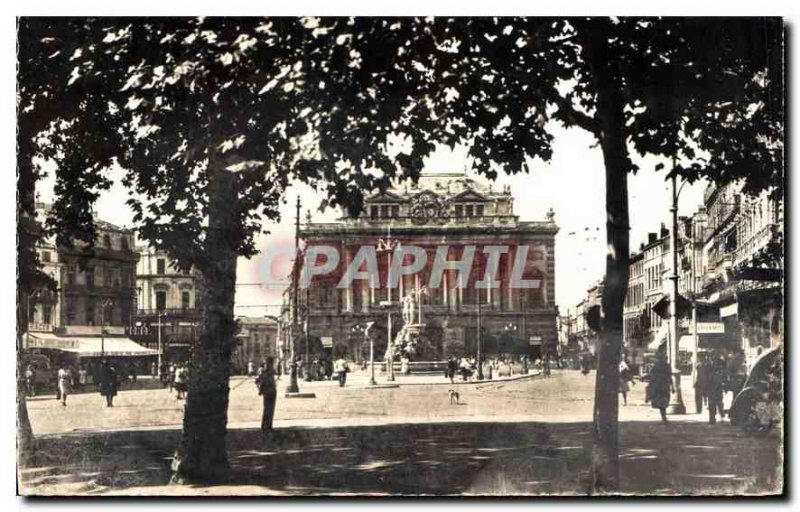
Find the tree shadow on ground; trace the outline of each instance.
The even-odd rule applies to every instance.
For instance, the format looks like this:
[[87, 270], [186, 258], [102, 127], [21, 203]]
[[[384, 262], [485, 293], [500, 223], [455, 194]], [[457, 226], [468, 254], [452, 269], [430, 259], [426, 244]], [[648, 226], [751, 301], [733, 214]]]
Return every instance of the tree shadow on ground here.
[[[230, 485], [256, 486], [266, 492], [293, 494], [326, 494], [349, 493], [380, 494], [588, 494], [591, 423], [474, 423], [403, 424], [333, 428], [284, 428], [265, 438], [259, 430], [237, 429], [227, 435], [232, 470]], [[779, 492], [782, 484], [780, 437], [777, 433], [764, 439], [745, 436], [728, 424], [627, 422], [620, 425], [622, 493], [668, 493], [714, 494]], [[127, 431], [40, 438], [34, 466], [21, 472], [22, 487], [36, 493], [98, 493], [112, 489], [124, 493], [126, 489], [162, 486], [169, 482], [172, 451], [177, 444], [179, 432], [173, 431]], [[198, 493], [210, 490], [197, 486]]]

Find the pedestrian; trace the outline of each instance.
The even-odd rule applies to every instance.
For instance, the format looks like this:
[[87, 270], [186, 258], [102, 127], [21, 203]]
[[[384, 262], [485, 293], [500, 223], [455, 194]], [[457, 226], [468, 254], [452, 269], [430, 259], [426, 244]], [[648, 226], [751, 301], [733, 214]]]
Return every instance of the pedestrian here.
[[247, 372], [248, 376], [254, 376], [255, 374], [255, 366], [253, 361], [249, 360], [247, 364]]
[[347, 363], [343, 357], [341, 357], [335, 361], [334, 366], [334, 371], [336, 372], [339, 382], [339, 387], [344, 387], [346, 382], [346, 378], [348, 369], [347, 367]]
[[156, 362], [155, 361], [151, 363], [151, 375], [154, 379], [157, 378], [158, 374], [158, 366]]
[[459, 370], [462, 376], [462, 381], [467, 381], [470, 374], [471, 374], [469, 361], [466, 356], [461, 358], [459, 365]]
[[410, 373], [410, 367], [409, 363], [410, 361], [407, 355], [403, 355], [401, 359], [401, 373], [404, 375], [409, 375]]
[[709, 424], [716, 424], [716, 415], [719, 413], [720, 418], [724, 417], [723, 398], [723, 394], [727, 384], [727, 377], [726, 379], [727, 370], [725, 362], [721, 355], [714, 355], [708, 369], [707, 386], [707, 405], [709, 413]]
[[36, 392], [36, 373], [33, 365], [29, 364], [26, 368], [25, 373], [26, 385], [26, 389], [29, 396], [35, 396]]
[[447, 362], [446, 373], [446, 377], [450, 379], [451, 384], [454, 383], [454, 379], [457, 367], [457, 363], [454, 357], [450, 356]]
[[113, 407], [113, 397], [116, 396], [119, 383], [116, 369], [104, 360], [100, 369], [99, 376], [99, 382], [100, 394], [106, 398], [107, 407]]
[[70, 391], [70, 380], [71, 376], [69, 370], [61, 366], [57, 372], [58, 390], [59, 391], [58, 395], [62, 404], [62, 406], [66, 406], [66, 400], [68, 395]]
[[172, 391], [174, 386], [174, 382], [175, 374], [177, 370], [177, 366], [173, 363], [171, 364], [170, 364], [167, 378], [168, 380], [168, 387], [170, 394]]
[[177, 394], [175, 399], [179, 400], [183, 399], [188, 388], [187, 371], [184, 364], [180, 364], [176, 369], [174, 379], [174, 387]]
[[703, 404], [707, 402], [710, 366], [707, 357], [702, 357], [696, 364], [693, 384], [695, 396], [696, 413], [700, 415], [703, 411]]
[[78, 382], [79, 388], [82, 392], [83, 391], [87, 383], [87, 372], [86, 367], [82, 365], [79, 370], [78, 373]]
[[276, 376], [274, 369], [274, 361], [273, 357], [267, 357], [266, 361], [262, 366], [255, 381], [260, 395], [262, 396], [263, 404], [262, 424], [261, 425], [262, 433], [267, 434], [273, 430], [273, 422], [277, 396]]
[[627, 394], [629, 390], [628, 382], [632, 380], [630, 375], [630, 371], [629, 367], [624, 359], [620, 361], [619, 368], [619, 393], [621, 393], [623, 398], [623, 405], [627, 405]]
[[543, 376], [547, 378], [550, 376], [551, 370], [551, 364], [549, 356], [545, 356], [542, 363], [542, 370]]
[[671, 368], [666, 359], [666, 352], [660, 348], [656, 355], [656, 358], [650, 374], [650, 381], [648, 385], [649, 391], [649, 396], [652, 408], [658, 409], [660, 413], [662, 421], [667, 423], [666, 411], [670, 398], [670, 394], [673, 388], [671, 373]]

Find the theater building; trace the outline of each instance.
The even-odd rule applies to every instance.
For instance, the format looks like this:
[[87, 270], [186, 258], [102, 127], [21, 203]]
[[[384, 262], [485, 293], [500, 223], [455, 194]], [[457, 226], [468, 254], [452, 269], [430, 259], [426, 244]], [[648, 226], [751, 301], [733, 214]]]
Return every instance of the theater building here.
[[[555, 306], [554, 238], [558, 230], [552, 210], [544, 221], [524, 221], [515, 215], [511, 188], [498, 189], [460, 173], [422, 174], [417, 183], [404, 184], [367, 198], [363, 212], [356, 218], [345, 216], [332, 223], [305, 222], [299, 233], [305, 248], [304, 269], [308, 286], [298, 294], [309, 336], [347, 348], [348, 356], [358, 361], [369, 356], [362, 327], [373, 321], [376, 357], [381, 358], [390, 329], [393, 337], [408, 318], [403, 303], [414, 297], [413, 322], [421, 324], [429, 344], [420, 358], [432, 359], [477, 354], [479, 325], [483, 353], [524, 353], [535, 358], [547, 353], [555, 355], [557, 342], [557, 310]], [[311, 266], [324, 267], [328, 256], [315, 254], [313, 247], [335, 248], [338, 260], [332, 270], [312, 276]], [[411, 272], [421, 254], [409, 248], [421, 248], [425, 262], [417, 271]], [[347, 268], [362, 271], [354, 280], [344, 279]], [[386, 286], [391, 280], [397, 287]]]

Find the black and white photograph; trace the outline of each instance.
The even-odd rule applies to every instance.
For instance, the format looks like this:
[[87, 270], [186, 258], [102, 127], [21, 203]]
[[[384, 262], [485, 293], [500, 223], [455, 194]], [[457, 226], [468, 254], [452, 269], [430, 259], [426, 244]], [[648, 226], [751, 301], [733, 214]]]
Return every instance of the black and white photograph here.
[[785, 321], [787, 22], [780, 16], [648, 16], [425, 15], [393, 16], [361, 15], [272, 15], [266, 3], [261, 16], [90, 16], [16, 15], [15, 147], [15, 233], [16, 488], [19, 496], [339, 497], [779, 497], [787, 495]]

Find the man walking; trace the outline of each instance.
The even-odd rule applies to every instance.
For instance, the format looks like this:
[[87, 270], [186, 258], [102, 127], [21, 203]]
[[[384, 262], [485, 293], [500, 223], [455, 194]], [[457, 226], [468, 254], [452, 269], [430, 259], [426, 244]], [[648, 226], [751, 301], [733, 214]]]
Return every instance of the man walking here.
[[726, 363], [720, 355], [715, 355], [709, 369], [708, 377], [707, 398], [709, 414], [709, 424], [716, 424], [716, 415], [719, 411], [720, 418], [724, 417], [723, 399], [723, 395], [726, 385]]
[[345, 386], [347, 371], [347, 364], [344, 358], [341, 357], [335, 361], [334, 366], [334, 370], [336, 371], [339, 381], [340, 388]]
[[116, 369], [109, 365], [109, 363], [104, 361], [101, 368], [99, 378], [100, 394], [106, 398], [107, 407], [113, 407], [113, 398], [117, 393], [117, 389], [119, 384]]
[[707, 401], [709, 382], [709, 375], [710, 369], [709, 362], [704, 356], [698, 361], [696, 362], [696, 366], [693, 385], [695, 394], [695, 399], [696, 413], [700, 415], [703, 411], [703, 406]]
[[255, 380], [259, 393], [262, 397], [263, 401], [263, 409], [261, 429], [264, 434], [270, 433], [273, 429], [273, 423], [277, 394], [276, 378], [274, 368], [274, 359], [271, 357], [267, 357], [266, 361], [261, 367]]

